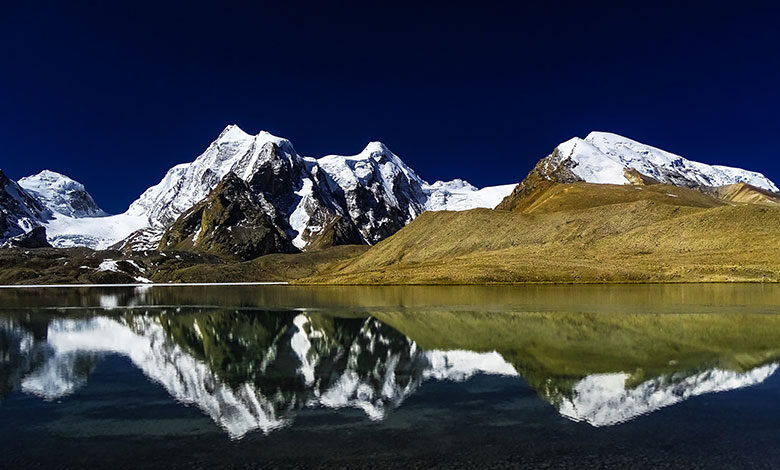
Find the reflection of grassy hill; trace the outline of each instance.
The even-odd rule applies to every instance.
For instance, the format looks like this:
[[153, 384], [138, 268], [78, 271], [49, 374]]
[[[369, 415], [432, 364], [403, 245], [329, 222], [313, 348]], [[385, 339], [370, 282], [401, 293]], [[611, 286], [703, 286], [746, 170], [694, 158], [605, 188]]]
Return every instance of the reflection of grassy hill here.
[[[425, 310], [414, 309], [410, 311], [395, 310], [377, 311], [372, 315], [388, 327], [382, 329], [384, 337], [401, 341], [394, 349], [405, 352], [408, 348], [404, 335], [424, 350], [466, 350], [478, 352], [498, 351], [537, 390], [566, 390], [576, 381], [591, 374], [625, 372], [631, 376], [629, 385], [655, 377], [689, 373], [715, 367], [728, 370], [745, 371], [780, 358], [780, 315], [743, 313], [713, 314], [644, 313], [512, 312]], [[299, 391], [302, 385], [294, 376], [299, 364], [288, 350], [294, 313], [249, 311], [162, 315], [161, 322], [173, 341], [210, 366], [215, 373], [234, 386], [248, 381], [260, 385], [267, 393]], [[340, 318], [324, 313], [308, 313], [309, 327], [316, 329], [312, 352], [320, 358], [317, 375], [327, 384], [332, 373], [344, 368], [345, 352], [359, 336], [364, 320], [357, 318]], [[374, 352], [371, 361], [390, 357]], [[373, 361], [366, 370], [378, 367]]]
[[743, 371], [780, 358], [780, 315], [747, 314], [591, 314], [560, 312], [534, 312], [506, 313], [430, 311], [413, 313], [393, 312], [376, 314], [378, 319], [407, 335], [424, 349], [463, 349], [481, 352], [497, 351], [508, 361], [533, 385], [539, 387], [551, 381], [572, 381], [595, 373], [625, 372], [632, 375], [632, 382], [662, 375], [711, 367]]
[[[657, 377], [685, 377], [710, 368], [717, 368], [742, 372], [780, 359], [780, 315], [743, 313], [711, 314], [646, 313], [502, 312], [432, 309], [388, 310], [372, 314], [380, 322], [373, 333], [360, 334], [367, 324], [362, 318], [339, 318], [325, 312], [307, 314], [312, 349], [310, 359], [316, 360], [317, 387], [327, 386], [344, 371], [349, 351], [361, 351], [355, 365], [361, 376], [370, 377], [385, 367], [392, 356], [385, 348], [404, 354], [410, 350], [410, 339], [423, 350], [467, 350], [477, 352], [497, 351], [541, 394], [551, 399], [568, 393], [577, 381], [591, 374], [623, 372], [629, 374], [629, 387]], [[220, 377], [235, 388], [243, 383], [253, 383], [269, 396], [275, 396], [284, 404], [306, 390], [296, 372], [300, 365], [290, 346], [293, 332], [292, 319], [298, 313], [247, 311], [202, 313], [162, 315], [161, 322], [172, 340], [211, 368]], [[422, 372], [409, 370], [409, 377], [397, 377], [402, 381]], [[376, 335], [383, 337], [382, 341], [370, 340]]]
[[547, 183], [534, 188], [532, 193], [512, 195], [502, 205], [513, 210], [476, 210], [461, 212], [428, 212], [388, 239], [378, 244], [347, 265], [328, 273], [308, 278], [304, 282], [361, 284], [384, 283], [589, 282], [704, 281], [780, 281], [780, 207], [730, 203], [693, 190], [668, 185], [632, 186], [600, 185], [581, 183], [561, 184]]

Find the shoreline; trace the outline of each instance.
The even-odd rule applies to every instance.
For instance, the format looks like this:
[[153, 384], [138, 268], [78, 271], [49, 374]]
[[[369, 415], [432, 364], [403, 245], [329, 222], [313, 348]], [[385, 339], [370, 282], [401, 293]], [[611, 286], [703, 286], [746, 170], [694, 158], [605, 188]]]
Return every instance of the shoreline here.
[[669, 281], [657, 280], [655, 281], [580, 281], [576, 282], [554, 281], [498, 282], [472, 283], [369, 283], [364, 284], [354, 283], [304, 283], [293, 281], [239, 282], [194, 282], [172, 283], [126, 283], [104, 284], [36, 284], [0, 285], [0, 289], [68, 288], [110, 288], [133, 287], [149, 288], [154, 287], [199, 287], [222, 286], [278, 286], [327, 288], [328, 287], [472, 287], [476, 286], [487, 287], [558, 286], [582, 286], [587, 285], [598, 286], [621, 285], [670, 285], [693, 284], [747, 284], [780, 285], [780, 281], [754, 280], [693, 280], [687, 281], [679, 280]]
[[271, 281], [269, 282], [228, 282], [206, 283], [132, 283], [110, 284], [34, 284], [12, 285], [0, 285], [0, 289], [18, 289], [45, 288], [84, 288], [107, 287], [184, 287], [207, 286], [250, 286], [273, 285], [289, 285], [288, 281]]

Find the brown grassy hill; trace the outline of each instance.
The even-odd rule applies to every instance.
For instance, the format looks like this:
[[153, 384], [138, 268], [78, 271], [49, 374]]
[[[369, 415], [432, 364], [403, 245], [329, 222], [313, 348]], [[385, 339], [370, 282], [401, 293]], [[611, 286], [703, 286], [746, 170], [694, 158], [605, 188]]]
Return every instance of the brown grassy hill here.
[[229, 263], [211, 264], [199, 264], [173, 270], [158, 270], [152, 278], [156, 282], [247, 282], [288, 281], [313, 276], [336, 269], [366, 251], [368, 247], [364, 245], [342, 245], [319, 250], [293, 254], [284, 254], [280, 253], [265, 255], [249, 261]]
[[780, 208], [751, 204], [735, 204], [694, 190], [662, 184], [643, 186], [600, 185], [584, 183], [555, 183], [541, 180], [521, 186], [499, 206], [513, 210], [480, 209], [462, 212], [426, 212], [395, 235], [376, 245], [348, 265], [323, 275], [309, 278], [302, 282], [361, 284], [555, 282], [780, 281]]

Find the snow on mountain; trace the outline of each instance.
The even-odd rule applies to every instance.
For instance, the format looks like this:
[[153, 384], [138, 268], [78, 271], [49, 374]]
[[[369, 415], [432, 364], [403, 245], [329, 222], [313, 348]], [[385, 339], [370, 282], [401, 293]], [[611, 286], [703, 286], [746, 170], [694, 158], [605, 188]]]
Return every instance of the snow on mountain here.
[[[250, 189], [268, 203], [265, 208], [270, 219], [284, 231], [297, 249], [352, 243], [375, 243], [391, 235], [426, 210], [466, 210], [479, 207], [494, 208], [516, 185], [495, 186], [479, 189], [462, 180], [426, 182], [381, 142], [371, 142], [359, 154], [350, 156], [330, 155], [318, 158], [300, 156], [289, 141], [266, 132], [251, 135], [231, 124], [194, 161], [173, 166], [160, 182], [146, 190], [123, 214], [108, 216], [97, 206], [81, 184], [55, 172], [47, 171], [20, 180], [20, 186], [4, 177], [0, 178], [0, 238], [8, 238], [26, 232], [39, 225], [45, 226], [51, 244], [59, 247], [84, 246], [101, 250], [122, 241], [134, 249], [154, 249], [173, 222], [207, 196], [228, 173], [232, 172], [248, 184]], [[779, 190], [776, 185], [761, 174], [735, 168], [698, 163], [659, 149], [610, 133], [592, 132], [585, 139], [573, 138], [559, 145], [554, 153], [541, 161], [548, 175], [562, 168], [570, 179], [595, 183], [628, 184], [626, 169], [632, 169], [662, 182], [688, 187], [729, 185], [742, 182], [772, 191]]]
[[57, 213], [76, 218], [85, 217], [96, 217], [108, 215], [100, 209], [82, 184], [62, 174], [48, 170], [45, 170], [37, 174], [20, 179], [18, 183], [26, 192], [35, 198], [44, 206]]
[[103, 249], [126, 237], [134, 231], [147, 225], [147, 219], [124, 214], [109, 216], [97, 206], [82, 184], [58, 173], [46, 170], [36, 175], [23, 178], [18, 183], [11, 180], [0, 172], [0, 240], [9, 239], [30, 231], [36, 227], [45, 227], [48, 240], [54, 247], [65, 247], [84, 246], [96, 249]]
[[398, 157], [380, 142], [370, 142], [360, 154], [352, 156], [329, 155], [318, 159], [317, 164], [329, 177], [333, 200], [342, 201], [342, 208], [357, 227], [367, 243], [375, 243], [395, 232], [423, 212], [425, 203], [425, 194], [421, 187], [426, 183]]
[[47, 230], [47, 238], [54, 247], [67, 248], [82, 246], [98, 250], [107, 248], [119, 241], [124, 239], [137, 230], [148, 227], [148, 219], [144, 216], [134, 216], [127, 213], [100, 217], [73, 217], [57, 213], [53, 213], [51, 218], [42, 222]]
[[479, 189], [461, 179], [456, 179], [448, 182], [440, 181], [424, 185], [423, 190], [428, 195], [424, 210], [433, 211], [447, 210], [454, 211], [468, 210], [475, 208], [495, 208], [505, 197], [509, 195], [516, 186], [515, 184], [486, 187]]
[[127, 236], [134, 231], [146, 225], [146, 218], [129, 216], [125, 214], [110, 216], [100, 209], [82, 184], [62, 174], [48, 170], [44, 170], [38, 174], [22, 178], [18, 183], [24, 192], [36, 200], [46, 211], [36, 216], [36, 223], [46, 228], [48, 241], [55, 247], [67, 247], [84, 246], [96, 249], [103, 249]]
[[[318, 159], [300, 156], [289, 141], [264, 131], [256, 135], [248, 134], [235, 125], [229, 125], [204, 152], [192, 162], [178, 165], [169, 170], [161, 182], [147, 190], [126, 212], [126, 216], [147, 217], [150, 231], [144, 232], [144, 241], [137, 248], [153, 248], [161, 236], [161, 231], [208, 194], [229, 171], [235, 173], [272, 204], [272, 217], [287, 230], [293, 244], [303, 250], [331, 227], [335, 227], [343, 243], [375, 243], [397, 231], [423, 211], [444, 209], [455, 210], [494, 206], [511, 190], [511, 186], [487, 188], [481, 191], [440, 182], [430, 186], [381, 142], [370, 142], [363, 151], [353, 156], [329, 155]], [[433, 204], [428, 203], [433, 193], [437, 202]]]
[[569, 161], [571, 171], [585, 182], [607, 184], [630, 184], [624, 173], [626, 169], [632, 168], [661, 182], [685, 187], [711, 186], [716, 187], [741, 182], [772, 191], [778, 191], [778, 187], [771, 181], [760, 173], [719, 165], [709, 165], [689, 160], [680, 156], [612, 133], [602, 132], [592, 132], [584, 139], [575, 137], [558, 145], [558, 164]]

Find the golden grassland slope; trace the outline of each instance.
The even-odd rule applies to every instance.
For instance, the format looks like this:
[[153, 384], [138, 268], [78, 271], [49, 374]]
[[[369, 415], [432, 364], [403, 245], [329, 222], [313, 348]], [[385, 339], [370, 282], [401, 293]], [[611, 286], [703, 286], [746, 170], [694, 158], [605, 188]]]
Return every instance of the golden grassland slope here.
[[663, 184], [642, 186], [577, 183], [556, 183], [541, 181], [528, 191], [515, 191], [498, 207], [509, 207], [513, 210], [480, 209], [462, 212], [426, 212], [398, 233], [375, 246], [349, 264], [322, 275], [302, 279], [306, 283], [369, 284], [438, 284], [551, 282], [657, 282], [780, 281], [780, 206], [743, 204], [717, 198], [695, 190]]

